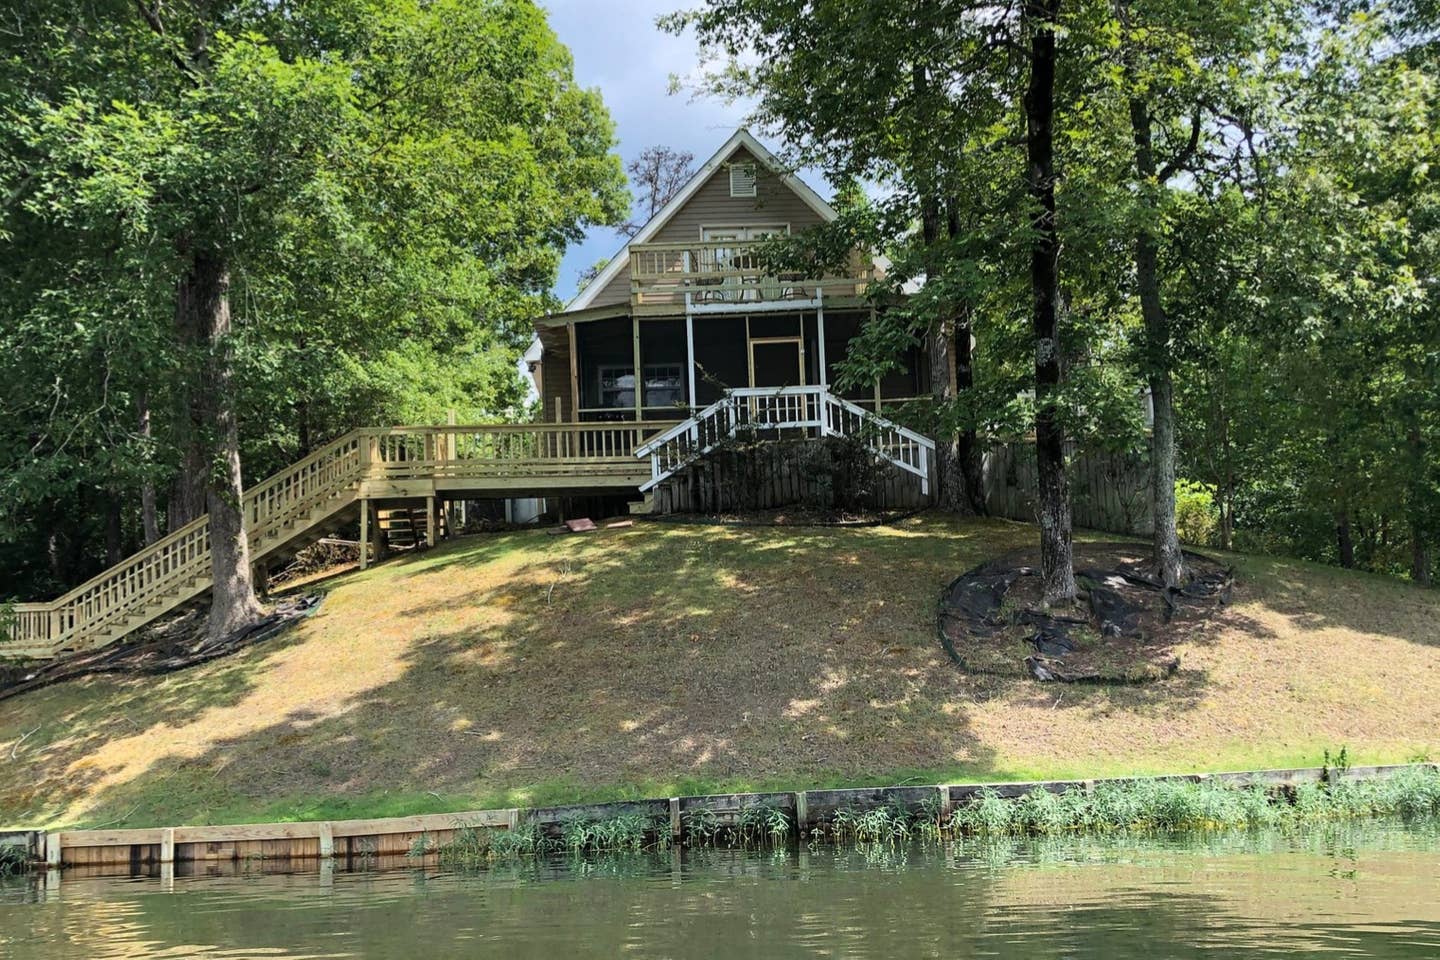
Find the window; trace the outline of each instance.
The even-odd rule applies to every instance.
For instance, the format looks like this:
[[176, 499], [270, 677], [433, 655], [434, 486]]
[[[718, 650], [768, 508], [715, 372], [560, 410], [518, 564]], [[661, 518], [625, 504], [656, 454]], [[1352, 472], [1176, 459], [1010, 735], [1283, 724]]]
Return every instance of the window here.
[[756, 168], [754, 163], [739, 163], [729, 166], [730, 178], [730, 196], [735, 197], [756, 197]]
[[633, 367], [628, 366], [601, 366], [598, 371], [599, 379], [599, 407], [604, 409], [625, 408], [634, 408], [635, 402]]
[[[669, 364], [645, 364], [644, 369], [644, 391], [643, 402], [646, 407], [664, 407], [682, 404], [685, 399], [685, 384], [683, 374], [683, 365]], [[631, 366], [616, 366], [599, 367], [599, 407], [605, 409], [624, 409], [633, 408], [635, 404], [635, 386]]]
[[683, 377], [683, 366], [675, 364], [645, 364], [644, 369], [644, 403], [647, 408], [677, 406], [685, 403], [685, 385]]

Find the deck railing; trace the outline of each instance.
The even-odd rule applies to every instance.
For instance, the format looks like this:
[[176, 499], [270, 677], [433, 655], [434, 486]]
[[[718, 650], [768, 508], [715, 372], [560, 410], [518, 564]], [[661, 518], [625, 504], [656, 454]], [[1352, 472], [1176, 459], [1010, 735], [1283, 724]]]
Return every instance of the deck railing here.
[[[398, 479], [508, 479], [519, 485], [525, 480], [574, 474], [581, 485], [586, 477], [631, 476], [642, 480], [645, 472], [635, 463], [634, 450], [648, 438], [671, 427], [674, 422], [631, 422], [602, 424], [548, 424], [366, 428], [352, 431], [245, 491], [241, 507], [253, 555], [257, 559], [354, 501], [364, 480]], [[211, 566], [208, 517], [200, 517], [50, 602], [17, 604], [10, 607], [0, 647], [0, 656], [45, 657], [108, 642], [131, 620], [141, 618], [164, 599], [208, 589]]]
[[365, 479], [470, 479], [551, 476], [572, 472], [583, 477], [605, 474], [635, 474], [634, 450], [651, 437], [672, 427], [676, 421], [632, 421], [601, 423], [551, 423], [516, 425], [422, 426], [361, 430], [369, 446]]
[[633, 244], [629, 247], [632, 296], [635, 305], [689, 305], [693, 307], [720, 309], [767, 304], [809, 304], [823, 297], [860, 297], [877, 274], [873, 263], [857, 253], [842, 271], [789, 271], [770, 268], [761, 252], [766, 240]]
[[928, 495], [930, 464], [935, 447], [932, 440], [833, 394], [819, 385], [770, 388], [739, 388], [639, 447], [634, 455], [650, 459], [651, 476], [640, 488], [646, 492], [728, 440], [750, 431], [760, 434], [795, 431], [821, 436], [845, 436], [857, 438], [877, 457], [921, 479], [922, 493]]

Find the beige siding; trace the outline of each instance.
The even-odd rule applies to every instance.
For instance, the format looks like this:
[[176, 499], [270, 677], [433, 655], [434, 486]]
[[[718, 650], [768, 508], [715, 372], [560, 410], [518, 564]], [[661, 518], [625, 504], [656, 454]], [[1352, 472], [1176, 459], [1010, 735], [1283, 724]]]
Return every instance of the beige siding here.
[[556, 421], [557, 400], [561, 413], [560, 419], [570, 423], [578, 418], [572, 406], [569, 337], [568, 327], [539, 327], [538, 333], [543, 349], [540, 392], [543, 403], [540, 421]]
[[[700, 241], [702, 227], [748, 225], [788, 224], [791, 232], [795, 233], [822, 222], [822, 217], [776, 175], [757, 162], [757, 197], [737, 198], [730, 196], [728, 166], [723, 164], [648, 242], [660, 243]], [[627, 262], [606, 287], [597, 294], [590, 307], [630, 302], [630, 278]], [[749, 152], [742, 148], [733, 153], [730, 163], [756, 162]], [[622, 251], [620, 256], [628, 258], [628, 252]]]

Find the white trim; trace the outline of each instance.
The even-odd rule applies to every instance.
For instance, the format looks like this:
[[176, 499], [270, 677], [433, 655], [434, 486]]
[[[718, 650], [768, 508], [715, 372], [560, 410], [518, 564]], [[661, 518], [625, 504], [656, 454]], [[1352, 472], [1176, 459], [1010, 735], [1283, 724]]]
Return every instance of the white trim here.
[[564, 313], [587, 308], [594, 299], [629, 263], [628, 248], [631, 243], [644, 243], [650, 240], [724, 164], [742, 146], [750, 153], [826, 222], [833, 221], [837, 215], [833, 207], [802, 180], [784, 169], [778, 158], [743, 127], [736, 131], [697, 172], [692, 179], [623, 246], [594, 280], [565, 306]]

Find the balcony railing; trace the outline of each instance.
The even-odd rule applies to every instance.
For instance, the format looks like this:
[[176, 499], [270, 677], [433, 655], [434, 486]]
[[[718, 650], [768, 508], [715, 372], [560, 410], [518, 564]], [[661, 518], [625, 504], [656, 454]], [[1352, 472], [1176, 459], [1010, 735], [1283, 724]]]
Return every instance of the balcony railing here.
[[635, 244], [630, 246], [630, 273], [634, 306], [667, 306], [718, 311], [752, 309], [761, 304], [772, 309], [813, 306], [823, 298], [855, 298], [863, 295], [868, 284], [877, 278], [873, 262], [857, 252], [843, 270], [816, 275], [806, 272], [775, 270], [768, 266], [758, 250], [766, 240]]

